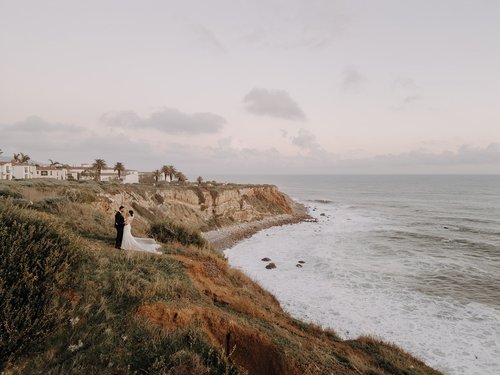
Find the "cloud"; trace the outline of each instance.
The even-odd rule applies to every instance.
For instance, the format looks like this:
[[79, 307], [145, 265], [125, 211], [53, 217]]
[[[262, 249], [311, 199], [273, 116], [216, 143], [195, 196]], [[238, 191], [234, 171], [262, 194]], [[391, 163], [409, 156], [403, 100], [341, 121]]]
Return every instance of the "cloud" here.
[[193, 25], [193, 30], [196, 35], [198, 39], [202, 44], [207, 46], [214, 51], [221, 54], [226, 54], [227, 50], [223, 43], [219, 39], [212, 30], [209, 29], [202, 25]]
[[345, 159], [338, 162], [336, 166], [337, 170], [342, 173], [401, 173], [405, 174], [418, 173], [500, 173], [500, 144], [496, 143], [492, 143], [483, 147], [476, 147], [469, 145], [463, 145], [459, 147], [454, 151], [447, 150], [436, 153], [429, 152], [424, 149], [418, 149], [396, 154], [383, 154], [368, 158], [347, 160]]
[[328, 47], [343, 31], [349, 18], [339, 2], [328, 0], [290, 0], [286, 1], [274, 0], [255, 0], [249, 3], [244, 19], [252, 18], [250, 24], [252, 28], [248, 28], [239, 36], [238, 41], [256, 48], [287, 49], [318, 49]]
[[345, 159], [325, 150], [320, 146], [316, 136], [307, 129], [299, 129], [296, 135], [285, 137], [299, 150], [291, 154], [285, 153], [273, 147], [265, 149], [241, 147], [237, 139], [226, 137], [221, 137], [217, 143], [203, 146], [186, 143], [167, 142], [163, 139], [137, 139], [113, 128], [103, 127], [97, 131], [88, 130], [71, 125], [52, 122], [34, 116], [25, 120], [8, 124], [0, 124], [0, 147], [4, 152], [3, 156], [7, 158], [15, 152], [23, 152], [29, 154], [33, 160], [46, 161], [50, 158], [66, 163], [76, 163], [91, 162], [97, 158], [102, 158], [111, 164], [117, 161], [125, 162], [126, 167], [146, 171], [153, 170], [166, 163], [174, 165], [188, 174], [195, 174], [205, 176], [209, 174], [256, 174], [299, 173], [379, 174], [480, 173], [500, 173], [500, 143], [492, 143], [484, 146], [462, 145], [453, 150], [447, 150], [440, 152], [430, 152], [423, 148], [395, 154], [382, 154], [367, 158]]
[[311, 151], [315, 151], [320, 150], [320, 146], [317, 141], [316, 136], [307, 129], [302, 128], [298, 130], [298, 134], [296, 137], [292, 137], [292, 144], [304, 150]]
[[409, 95], [405, 97], [404, 96], [403, 103], [405, 104], [409, 104], [418, 101], [422, 100], [424, 98], [420, 95], [414, 94], [413, 95]]
[[392, 109], [397, 110], [404, 110], [417, 103], [424, 100], [424, 96], [420, 92], [420, 87], [415, 83], [413, 79], [409, 78], [397, 78], [393, 83], [393, 88], [396, 92], [398, 97], [399, 104], [392, 107]]
[[245, 96], [243, 100], [246, 110], [251, 113], [262, 116], [268, 116], [296, 121], [305, 121], [306, 117], [305, 114], [299, 106], [290, 96], [285, 90], [270, 90], [262, 88], [254, 88], [247, 94]]
[[354, 67], [349, 67], [344, 70], [342, 74], [341, 79], [340, 86], [343, 91], [356, 93], [360, 92], [364, 84], [368, 81], [366, 77], [362, 74]]
[[48, 122], [41, 118], [37, 116], [29, 116], [24, 120], [10, 124], [0, 124], [0, 129], [4, 132], [9, 131], [30, 133], [37, 132], [63, 132], [80, 133], [86, 130], [81, 127], [66, 124], [58, 123], [54, 123]]
[[103, 158], [109, 163], [119, 160], [126, 162], [126, 167], [138, 168], [144, 163], [148, 164], [153, 160], [158, 159], [158, 155], [150, 143], [140, 140], [133, 140], [123, 134], [103, 129], [97, 132], [73, 125], [47, 121], [39, 117], [33, 116], [25, 120], [9, 124], [0, 124], [0, 147], [4, 152], [3, 156], [8, 156], [18, 152], [27, 153], [32, 159], [44, 163], [50, 158], [58, 160], [63, 163], [87, 163], [97, 158]]
[[223, 117], [212, 113], [204, 112], [191, 114], [187, 114], [175, 109], [168, 108], [161, 111], [153, 113], [148, 117], [142, 118], [133, 111], [124, 111], [104, 114], [101, 118], [103, 122], [112, 127], [123, 128], [154, 128], [169, 134], [191, 134], [189, 135], [217, 133], [222, 129], [226, 121]]
[[405, 90], [414, 91], [419, 89], [420, 87], [415, 83], [413, 79], [409, 78], [397, 78], [393, 83], [393, 88], [397, 90]]

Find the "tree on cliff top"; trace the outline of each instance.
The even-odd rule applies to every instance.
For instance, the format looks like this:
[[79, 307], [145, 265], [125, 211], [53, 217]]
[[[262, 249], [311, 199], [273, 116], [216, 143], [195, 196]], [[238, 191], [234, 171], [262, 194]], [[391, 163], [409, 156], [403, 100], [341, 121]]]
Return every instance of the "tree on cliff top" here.
[[181, 172], [177, 171], [175, 174], [175, 176], [179, 182], [184, 182], [188, 180], [186, 176]]
[[158, 182], [159, 178], [161, 175], [160, 169], [159, 171], [158, 169], [152, 172], [154, 173], [152, 174], [156, 182]]
[[96, 159], [92, 166], [93, 168], [96, 172], [96, 180], [99, 181], [100, 181], [101, 173], [103, 169], [107, 168], [107, 165], [104, 159]]
[[168, 170], [168, 174], [170, 179], [170, 183], [172, 181], [175, 176], [176, 178], [176, 173], [178, 172], [176, 168], [172, 165], [169, 165], [167, 166]]
[[15, 162], [21, 163], [25, 163], [29, 161], [31, 159], [29, 155], [22, 153], [15, 154], [17, 153], [15, 153], [14, 152], [12, 161]]
[[121, 176], [121, 173], [125, 171], [125, 167], [123, 163], [121, 162], [117, 162], [114, 167], [114, 171], [117, 171], [118, 173], [118, 177], [120, 180]]
[[170, 173], [170, 166], [166, 165], [162, 166], [160, 173], [161, 172], [164, 176], [164, 180], [167, 181], [167, 177]]

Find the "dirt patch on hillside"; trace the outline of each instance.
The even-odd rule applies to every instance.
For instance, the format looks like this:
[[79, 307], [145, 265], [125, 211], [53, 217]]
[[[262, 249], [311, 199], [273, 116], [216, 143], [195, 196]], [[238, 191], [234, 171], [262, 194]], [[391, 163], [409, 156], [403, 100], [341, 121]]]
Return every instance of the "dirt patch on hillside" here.
[[300, 373], [295, 369], [289, 368], [280, 350], [266, 337], [256, 329], [238, 324], [226, 313], [217, 309], [202, 308], [195, 306], [179, 308], [171, 307], [163, 303], [154, 303], [140, 306], [137, 311], [138, 315], [167, 330], [183, 328], [195, 323], [201, 325], [202, 330], [214, 345], [221, 348], [232, 361], [246, 370], [251, 374], [288, 374], [292, 375]]

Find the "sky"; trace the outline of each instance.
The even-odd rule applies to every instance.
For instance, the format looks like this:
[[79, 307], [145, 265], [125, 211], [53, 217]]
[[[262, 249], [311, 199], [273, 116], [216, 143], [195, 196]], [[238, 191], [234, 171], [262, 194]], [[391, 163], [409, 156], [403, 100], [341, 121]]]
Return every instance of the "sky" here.
[[185, 0], [181, 1], [73, 0], [0, 0], [0, 148], [5, 158], [22, 151], [38, 162], [53, 160], [77, 165], [102, 157], [110, 166], [119, 160], [129, 168], [148, 172], [170, 163], [189, 175], [247, 174], [500, 174], [500, 1], [496, 0]]

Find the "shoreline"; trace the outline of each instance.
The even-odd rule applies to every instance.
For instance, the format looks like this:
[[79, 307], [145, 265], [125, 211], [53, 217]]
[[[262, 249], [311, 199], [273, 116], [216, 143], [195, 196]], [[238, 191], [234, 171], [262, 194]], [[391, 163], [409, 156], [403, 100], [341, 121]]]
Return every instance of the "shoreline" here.
[[277, 226], [289, 225], [299, 223], [311, 218], [306, 207], [303, 204], [290, 200], [290, 204], [293, 214], [284, 214], [273, 216], [263, 218], [263, 219], [254, 221], [241, 223], [202, 233], [203, 237], [218, 251], [222, 253], [223, 251], [232, 247], [242, 240], [250, 237], [262, 230]]

